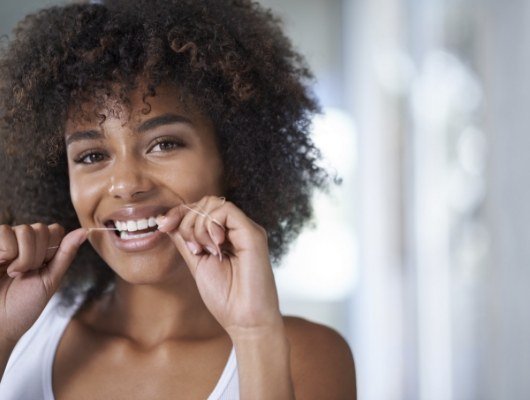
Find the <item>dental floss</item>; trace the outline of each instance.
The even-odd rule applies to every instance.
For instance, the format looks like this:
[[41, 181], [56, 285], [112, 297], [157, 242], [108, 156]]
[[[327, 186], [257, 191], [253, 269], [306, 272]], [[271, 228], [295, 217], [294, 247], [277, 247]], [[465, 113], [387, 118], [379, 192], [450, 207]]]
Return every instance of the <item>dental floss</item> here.
[[[197, 206], [201, 211], [196, 210], [192, 208], [185, 204], [185, 201], [182, 201], [182, 205], [187, 209], [196, 214], [207, 218], [211, 221], [216, 224], [224, 231], [226, 231], [224, 226], [219, 222], [213, 218], [201, 208]], [[223, 260], [223, 254], [220, 248], [217, 245], [219, 252], [219, 254], [218, 254], [220, 262], [224, 261]], [[226, 197], [220, 197], [218, 198], [222, 201], [221, 205], [224, 205], [226, 201]], [[212, 236], [210, 230], [211, 229], [208, 229], [210, 236]]]
[[[225, 231], [225, 227], [219, 222], [213, 218], [201, 208], [197, 206], [201, 211], [196, 210], [188, 206], [183, 202], [182, 205], [187, 209], [199, 215], [207, 218], [211, 221], [219, 226], [224, 231]], [[222, 205], [226, 202], [226, 198], [224, 197], [223, 197], [218, 198], [222, 201], [221, 205]]]
[[[88, 233], [87, 234], [91, 233], [92, 231], [117, 230], [119, 230], [116, 228], [89, 228], [87, 229]], [[61, 246], [51, 246], [53, 247], [48, 247], [47, 250], [52, 249], [56, 249], [60, 247]]]
[[[201, 208], [197, 207], [202, 211], [199, 211], [188, 206], [183, 202], [182, 205], [187, 209], [192, 212], [196, 214], [207, 218], [211, 221], [219, 226], [224, 231], [225, 231], [225, 227], [219, 222], [213, 218]], [[115, 228], [88, 228], [88, 234], [93, 231], [115, 231], [119, 229]], [[226, 202], [226, 198], [225, 197], [221, 197], [218, 199], [222, 200], [222, 205]], [[47, 247], [48, 251], [50, 249], [56, 249], [60, 247], [58, 246]]]

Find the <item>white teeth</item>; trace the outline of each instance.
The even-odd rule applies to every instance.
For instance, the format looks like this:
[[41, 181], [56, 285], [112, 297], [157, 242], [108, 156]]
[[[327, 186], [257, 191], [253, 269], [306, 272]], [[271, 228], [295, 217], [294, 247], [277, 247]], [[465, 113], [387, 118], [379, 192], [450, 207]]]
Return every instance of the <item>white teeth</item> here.
[[152, 235], [156, 232], [149, 232], [138, 234], [131, 234], [126, 231], [122, 231], [121, 233], [120, 231], [120, 237], [122, 240], [126, 240], [137, 239], [149, 236], [150, 235]]
[[158, 225], [155, 217], [144, 218], [144, 219], [124, 221], [115, 221], [114, 224], [118, 231], [123, 232], [134, 232], [140, 230], [144, 230], [150, 228], [156, 227]]
[[136, 221], [127, 221], [127, 231], [133, 232], [138, 230], [137, 224]]

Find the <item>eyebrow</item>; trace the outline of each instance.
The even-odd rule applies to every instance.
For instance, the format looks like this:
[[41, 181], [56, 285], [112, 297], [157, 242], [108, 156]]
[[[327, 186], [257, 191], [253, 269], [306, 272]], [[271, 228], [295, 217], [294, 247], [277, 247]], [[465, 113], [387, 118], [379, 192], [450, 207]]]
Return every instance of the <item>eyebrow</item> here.
[[160, 126], [178, 123], [182, 123], [190, 125], [194, 125], [191, 120], [181, 115], [173, 114], [168, 113], [149, 119], [145, 121], [136, 128], [136, 131], [140, 133], [156, 128]]
[[[160, 126], [178, 123], [193, 125], [191, 120], [181, 115], [173, 114], [168, 113], [148, 119], [139, 125], [135, 130], [139, 133], [143, 133], [156, 128]], [[96, 130], [88, 130], [84, 131], [77, 131], [67, 136], [65, 140], [67, 147], [74, 142], [85, 140], [94, 140], [103, 139], [105, 135], [101, 132]]]
[[104, 134], [100, 132], [95, 130], [88, 130], [86, 131], [81, 131], [75, 132], [67, 136], [65, 140], [66, 144], [67, 147], [74, 142], [78, 141], [87, 140], [95, 140], [104, 138]]

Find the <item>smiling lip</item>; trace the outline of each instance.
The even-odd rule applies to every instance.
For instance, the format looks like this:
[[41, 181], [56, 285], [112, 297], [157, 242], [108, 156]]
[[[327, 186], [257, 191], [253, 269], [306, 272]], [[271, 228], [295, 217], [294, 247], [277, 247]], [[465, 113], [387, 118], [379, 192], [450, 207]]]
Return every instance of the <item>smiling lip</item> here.
[[[138, 252], [150, 250], [157, 246], [160, 242], [166, 238], [167, 235], [157, 230], [150, 234], [149, 236], [124, 240], [117, 235], [115, 231], [106, 231], [105, 234], [109, 236], [112, 244], [117, 248], [123, 251], [130, 252]], [[124, 207], [106, 216], [103, 220], [104, 224], [106, 225], [110, 222], [133, 220], [145, 219], [151, 217], [156, 217], [159, 215], [164, 215], [171, 207], [157, 206], [142, 206], [140, 207]]]
[[159, 215], [164, 215], [171, 207], [158, 206], [152, 205], [154, 206], [128, 207], [124, 207], [112, 213], [105, 216], [102, 220], [104, 224], [110, 221], [114, 222], [116, 221], [137, 220], [152, 217], [156, 217]]
[[109, 236], [114, 246], [119, 249], [123, 251], [130, 252], [139, 252], [146, 251], [150, 250], [154, 248], [163, 240], [167, 238], [166, 234], [157, 230], [148, 236], [139, 238], [135, 238], [124, 240], [117, 236], [114, 231], [106, 231], [105, 234]]

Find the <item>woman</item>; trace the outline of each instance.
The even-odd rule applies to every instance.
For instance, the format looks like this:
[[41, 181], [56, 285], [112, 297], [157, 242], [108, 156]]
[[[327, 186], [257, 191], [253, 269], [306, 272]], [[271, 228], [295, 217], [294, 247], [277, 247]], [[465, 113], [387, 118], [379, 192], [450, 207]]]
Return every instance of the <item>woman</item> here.
[[206, 399], [355, 399], [355, 371], [350, 350], [342, 337], [327, 327], [280, 314], [270, 259], [276, 263], [310, 216], [310, 194], [314, 188], [324, 188], [329, 177], [317, 164], [319, 155], [307, 135], [310, 116], [317, 108], [304, 83], [311, 75], [283, 35], [274, 17], [256, 4], [243, 0], [168, 0], [108, 1], [98, 4], [76, 4], [46, 9], [21, 21], [0, 63], [2, 126], [2, 191], [0, 203], [4, 220], [0, 230], [0, 394], [1, 399]]

